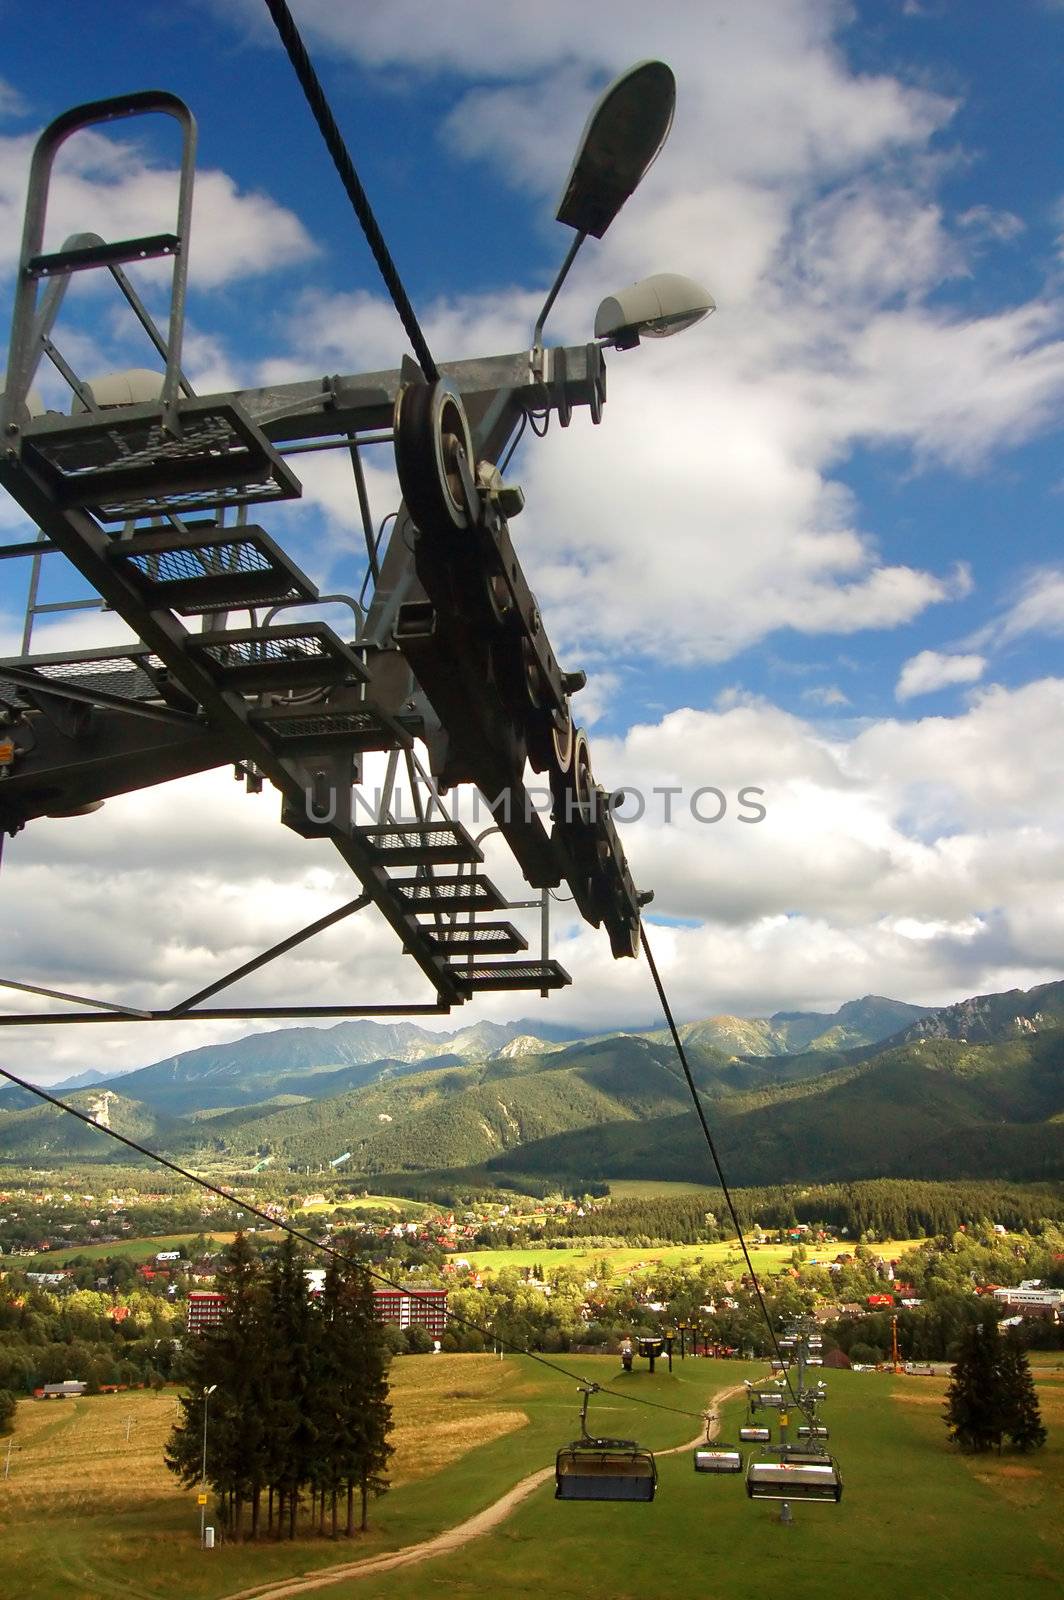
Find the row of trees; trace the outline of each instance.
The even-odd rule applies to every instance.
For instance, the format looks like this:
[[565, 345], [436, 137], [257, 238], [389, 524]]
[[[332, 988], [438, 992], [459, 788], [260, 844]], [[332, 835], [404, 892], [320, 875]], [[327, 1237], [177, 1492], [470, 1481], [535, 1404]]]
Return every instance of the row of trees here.
[[27, 1395], [43, 1383], [73, 1378], [85, 1381], [92, 1390], [104, 1385], [158, 1383], [170, 1377], [176, 1348], [174, 1337], [182, 1332], [183, 1309], [170, 1304], [164, 1296], [136, 1290], [125, 1297], [121, 1309], [125, 1314], [117, 1318], [114, 1297], [91, 1290], [75, 1290], [59, 1294], [31, 1286], [16, 1271], [10, 1271], [0, 1286], [0, 1388]]
[[965, 1335], [946, 1396], [945, 1418], [951, 1439], [967, 1452], [980, 1453], [996, 1448], [1000, 1453], [1004, 1439], [1024, 1453], [1041, 1447], [1047, 1438], [1025, 1349], [1011, 1332], [1003, 1339], [995, 1322], [973, 1325]]
[[772, 1227], [822, 1223], [855, 1239], [864, 1234], [896, 1239], [956, 1233], [963, 1226], [986, 1218], [1014, 1231], [1035, 1230], [1043, 1219], [1061, 1214], [1061, 1185], [1020, 1185], [997, 1181], [932, 1182], [915, 1179], [877, 1179], [851, 1182], [741, 1189], [734, 1195], [744, 1226], [753, 1221]]
[[331, 1259], [320, 1294], [308, 1295], [303, 1258], [291, 1237], [264, 1264], [245, 1236], [239, 1234], [220, 1262], [216, 1287], [227, 1296], [227, 1311], [220, 1325], [204, 1330], [189, 1346], [186, 1375], [189, 1390], [180, 1400], [180, 1415], [166, 1447], [165, 1462], [186, 1486], [199, 1482], [203, 1471], [206, 1433], [206, 1477], [216, 1495], [222, 1523], [233, 1539], [265, 1533], [294, 1539], [302, 1511], [319, 1533], [338, 1534], [341, 1501], [346, 1501], [343, 1532], [350, 1537], [355, 1532], [355, 1497], [360, 1496], [362, 1530], [367, 1526], [368, 1498], [386, 1490], [390, 1418], [386, 1376], [389, 1353], [375, 1318], [371, 1285], [361, 1268]]

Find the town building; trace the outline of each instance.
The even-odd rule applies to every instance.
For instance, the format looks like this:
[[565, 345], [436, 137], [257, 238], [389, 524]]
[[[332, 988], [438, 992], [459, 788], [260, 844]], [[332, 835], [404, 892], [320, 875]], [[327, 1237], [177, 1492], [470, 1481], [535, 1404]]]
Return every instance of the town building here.
[[199, 1332], [205, 1328], [219, 1324], [223, 1315], [226, 1298], [224, 1294], [216, 1291], [192, 1290], [188, 1294], [186, 1327], [189, 1333]]
[[1015, 1287], [1000, 1287], [993, 1290], [992, 1297], [1009, 1310], [1025, 1316], [1044, 1317], [1059, 1320], [1064, 1312], [1064, 1290], [1041, 1287], [1040, 1280], [1028, 1280]]
[[[394, 1324], [403, 1330], [417, 1326], [425, 1328], [433, 1339], [440, 1339], [445, 1331], [448, 1318], [448, 1292], [444, 1289], [426, 1288], [411, 1292], [397, 1287], [374, 1289], [374, 1309], [376, 1321], [381, 1324]], [[220, 1291], [190, 1290], [187, 1302], [187, 1332], [192, 1333], [219, 1324], [223, 1316], [226, 1297]], [[309, 1295], [321, 1293], [325, 1275], [323, 1269], [307, 1269], [305, 1273]]]
[[448, 1316], [448, 1292], [443, 1289], [419, 1289], [414, 1295], [402, 1289], [379, 1288], [374, 1290], [375, 1315], [378, 1322], [395, 1324], [401, 1329], [417, 1326], [424, 1327], [433, 1339], [441, 1338], [446, 1328]]

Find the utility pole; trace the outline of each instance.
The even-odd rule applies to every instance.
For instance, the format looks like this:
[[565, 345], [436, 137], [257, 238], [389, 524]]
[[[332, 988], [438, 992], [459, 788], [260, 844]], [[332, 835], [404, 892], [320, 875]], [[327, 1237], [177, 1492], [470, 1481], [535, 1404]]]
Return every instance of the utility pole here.
[[892, 1348], [893, 1370], [896, 1376], [900, 1370], [898, 1340], [897, 1333], [897, 1315], [893, 1315], [891, 1319], [892, 1327]]
[[205, 1525], [207, 1498], [207, 1427], [209, 1398], [218, 1385], [211, 1385], [203, 1390], [204, 1407], [203, 1412], [203, 1439], [200, 1502], [200, 1542], [201, 1548], [205, 1548]]
[[10, 1472], [12, 1451], [14, 1447], [13, 1436], [9, 1438], [6, 1453], [4, 1475], [5, 1480], [9, 1478]]
[[128, 1414], [125, 1420], [125, 1441], [127, 1445], [130, 1442], [131, 1430], [135, 1420], [134, 1414]]

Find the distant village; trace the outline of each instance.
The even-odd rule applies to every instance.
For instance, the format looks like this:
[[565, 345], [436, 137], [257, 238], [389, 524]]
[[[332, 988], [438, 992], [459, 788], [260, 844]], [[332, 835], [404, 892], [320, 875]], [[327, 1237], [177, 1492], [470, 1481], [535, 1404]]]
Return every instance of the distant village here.
[[[244, 1198], [277, 1221], [293, 1220], [300, 1229], [374, 1263], [377, 1319], [396, 1334], [396, 1354], [461, 1347], [461, 1324], [492, 1322], [504, 1338], [507, 1311], [523, 1306], [524, 1328], [540, 1329], [541, 1346], [596, 1349], [614, 1346], [631, 1330], [686, 1330], [682, 1353], [750, 1354], [749, 1310], [755, 1284], [735, 1251], [711, 1263], [692, 1245], [681, 1267], [665, 1265], [655, 1244], [613, 1271], [610, 1202], [601, 1199], [491, 1200], [453, 1209], [418, 1206], [416, 1217], [380, 1205], [344, 1210], [335, 1196], [316, 1191], [274, 1199], [247, 1191]], [[214, 1287], [222, 1234], [272, 1238], [268, 1224], [223, 1201], [191, 1204], [162, 1191], [113, 1192], [103, 1198], [71, 1189], [30, 1187], [0, 1191], [0, 1288], [44, 1292], [60, 1304], [69, 1297], [128, 1334], [145, 1322], [146, 1309], [176, 1344], [217, 1322], [225, 1313], [224, 1296]], [[781, 1229], [751, 1228], [750, 1251], [777, 1250], [776, 1262], [757, 1270], [784, 1307], [798, 1305], [837, 1337], [828, 1344], [847, 1365], [868, 1353], [884, 1355], [881, 1317], [917, 1315], [928, 1293], [928, 1279], [918, 1283], [912, 1254], [884, 1254], [869, 1242], [852, 1243], [827, 1228], [798, 1223]], [[991, 1225], [983, 1248], [1017, 1264], [1013, 1281], [969, 1278], [959, 1286], [970, 1298], [991, 1301], [1006, 1324], [1042, 1324], [1046, 1333], [1064, 1330], [1064, 1289], [1023, 1272], [1025, 1256], [1000, 1223]], [[534, 1250], [533, 1263], [489, 1265], [490, 1250]], [[82, 1375], [70, 1374], [36, 1388], [42, 1398], [61, 1398]], [[845, 1335], [846, 1326], [874, 1329], [872, 1342]], [[323, 1271], [307, 1268], [308, 1293], [319, 1289]], [[842, 1348], [849, 1337], [855, 1360]], [[153, 1230], [161, 1248], [149, 1248]]]

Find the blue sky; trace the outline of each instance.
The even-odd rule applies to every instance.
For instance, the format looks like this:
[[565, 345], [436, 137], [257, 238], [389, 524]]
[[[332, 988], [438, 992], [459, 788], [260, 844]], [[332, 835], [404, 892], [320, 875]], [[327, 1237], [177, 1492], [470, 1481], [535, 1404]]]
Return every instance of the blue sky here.
[[[557, 342], [586, 340], [601, 295], [656, 270], [684, 271], [713, 289], [718, 314], [681, 337], [610, 356], [606, 416], [523, 444], [512, 467], [528, 498], [515, 534], [563, 662], [590, 671], [582, 713], [604, 782], [723, 789], [730, 811], [713, 827], [653, 804], [624, 834], [638, 880], [657, 889], [655, 947], [684, 1015], [830, 1006], [867, 991], [932, 1003], [1061, 974], [1064, 837], [1060, 809], [1064, 570], [1059, 553], [1064, 189], [1060, 174], [1059, 91], [1064, 7], [1049, 0], [903, 0], [843, 5], [817, 0], [501, 7], [477, 0], [446, 7], [408, 0], [371, 8], [307, 0], [293, 7], [437, 359], [521, 349], [569, 236], [551, 214], [591, 100], [617, 69], [653, 54], [673, 64], [680, 96], [671, 142], [604, 242], [585, 250], [547, 328]], [[259, 0], [106, 7], [53, 0], [46, 33], [25, 7], [0, 1], [0, 318], [7, 320], [28, 153], [39, 126], [69, 105], [138, 87], [171, 88], [192, 106], [201, 131], [187, 360], [200, 391], [397, 365], [406, 343]], [[274, 802], [245, 800], [226, 775], [110, 803], [95, 819], [35, 824], [8, 848], [4, 888], [17, 930], [10, 977], [120, 999], [172, 1000], [347, 896], [332, 863], [279, 833]], [[161, 223], [172, 186], [173, 145], [146, 121], [70, 155], [56, 198], [60, 229]], [[418, 974], [368, 919], [240, 998], [425, 999]], [[359, 582], [357, 507], [338, 463], [307, 464], [304, 501], [272, 525], [321, 584]], [[643, 978], [557, 908], [558, 952], [575, 979], [548, 1014], [594, 1026], [644, 1023], [654, 1012]], [[219, 1035], [187, 1027], [20, 1035], [8, 1055], [57, 1073], [109, 1057], [131, 1065]], [[70, 344], [85, 375], [143, 362], [99, 294], [87, 290], [71, 309]], [[120, 639], [114, 619], [82, 615], [39, 629], [36, 650]], [[7, 569], [0, 597], [3, 650], [16, 650], [21, 579]], [[765, 790], [766, 821], [743, 827], [734, 797], [747, 784]], [[370, 477], [378, 516], [395, 505], [394, 479], [383, 457]], [[0, 500], [0, 529], [25, 531], [18, 509]], [[504, 996], [480, 1012], [503, 1017], [529, 1008]], [[54, 595], [78, 592], [56, 566]]]

